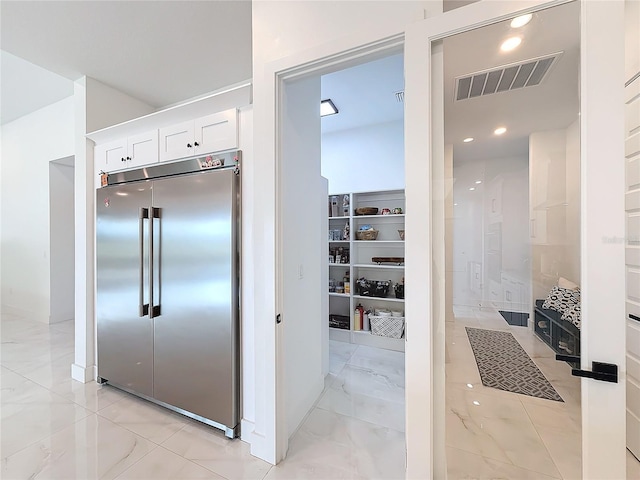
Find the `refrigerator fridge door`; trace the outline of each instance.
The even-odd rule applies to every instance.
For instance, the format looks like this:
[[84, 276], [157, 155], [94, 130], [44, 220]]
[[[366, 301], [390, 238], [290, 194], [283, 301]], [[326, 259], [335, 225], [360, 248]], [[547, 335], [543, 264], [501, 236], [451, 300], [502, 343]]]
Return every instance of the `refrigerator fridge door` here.
[[149, 224], [148, 213], [151, 202], [151, 182], [138, 182], [132, 184], [118, 185], [97, 190], [96, 202], [97, 208], [96, 238], [97, 264], [97, 321], [98, 373], [100, 377], [124, 388], [151, 397], [153, 390], [153, 324], [147, 313], [149, 298], [149, 251], [148, 246]]
[[237, 175], [230, 169], [156, 180], [153, 187], [153, 207], [159, 209], [159, 218], [154, 221], [154, 243], [155, 257], [159, 260], [154, 269], [154, 305], [159, 307], [160, 315], [154, 318], [154, 398], [232, 429], [238, 424], [238, 283], [236, 234], [237, 210]]

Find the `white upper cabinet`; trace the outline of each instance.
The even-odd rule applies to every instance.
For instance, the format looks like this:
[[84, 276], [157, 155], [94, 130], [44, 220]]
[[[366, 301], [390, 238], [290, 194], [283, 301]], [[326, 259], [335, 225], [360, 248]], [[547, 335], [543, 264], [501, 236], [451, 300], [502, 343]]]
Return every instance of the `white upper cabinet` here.
[[102, 172], [108, 172], [124, 168], [126, 168], [127, 146], [127, 139], [126, 138], [103, 144], [96, 145], [94, 149], [94, 163], [96, 173]]
[[194, 136], [194, 154], [220, 151], [237, 148], [238, 144], [237, 109], [231, 109], [226, 111], [200, 118], [195, 120]]
[[194, 121], [192, 120], [160, 129], [160, 146], [159, 157], [160, 161], [165, 161], [194, 155]]
[[155, 130], [145, 133], [102, 144], [95, 145], [94, 154], [95, 170], [97, 174], [101, 171], [108, 172], [146, 165], [158, 161], [158, 131]]
[[231, 109], [225, 111], [199, 118], [195, 120], [185, 122], [160, 129], [160, 161], [167, 161], [196, 155], [238, 148], [238, 132], [237, 109]]
[[128, 137], [127, 142], [127, 149], [128, 155], [127, 168], [144, 166], [158, 161], [158, 130], [154, 130], [147, 133]]

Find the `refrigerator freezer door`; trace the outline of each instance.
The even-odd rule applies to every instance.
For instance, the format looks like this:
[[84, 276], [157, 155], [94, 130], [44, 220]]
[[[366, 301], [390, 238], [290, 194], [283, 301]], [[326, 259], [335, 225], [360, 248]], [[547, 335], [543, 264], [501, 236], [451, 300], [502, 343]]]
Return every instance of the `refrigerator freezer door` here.
[[149, 220], [141, 217], [146, 214], [151, 203], [151, 182], [139, 182], [131, 184], [114, 186], [97, 190], [96, 203], [97, 217], [96, 230], [97, 272], [97, 316], [98, 376], [129, 390], [151, 397], [153, 390], [153, 324], [143, 306], [149, 302], [148, 277], [149, 258], [148, 239]]
[[161, 401], [231, 428], [238, 424], [238, 287], [236, 233], [237, 176], [231, 170], [222, 170], [165, 179], [155, 180], [153, 190], [153, 206], [159, 208], [159, 218], [154, 225], [154, 250], [159, 262], [155, 267], [154, 305], [159, 306], [160, 315], [154, 318], [154, 398]]

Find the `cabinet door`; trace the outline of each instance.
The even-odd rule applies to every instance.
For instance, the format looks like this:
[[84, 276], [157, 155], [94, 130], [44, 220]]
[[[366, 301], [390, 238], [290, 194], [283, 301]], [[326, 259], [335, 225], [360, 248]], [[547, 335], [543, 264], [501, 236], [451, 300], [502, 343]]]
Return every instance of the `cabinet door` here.
[[137, 167], [158, 162], [158, 152], [159, 148], [158, 143], [158, 130], [153, 130], [153, 131], [134, 136], [128, 137], [128, 156], [127, 167]]
[[238, 147], [237, 109], [231, 109], [226, 111], [206, 116], [195, 120], [195, 135], [194, 139], [196, 144], [195, 151], [196, 154], [201, 154], [226, 150], [235, 149]]
[[190, 156], [194, 154], [194, 121], [185, 122], [160, 129], [159, 138], [160, 136], [159, 157], [159, 161], [167, 161]]
[[116, 170], [122, 169], [127, 167], [127, 163], [126, 159], [127, 155], [127, 138], [103, 144], [96, 145], [94, 149], [94, 159], [95, 173], [99, 174], [100, 171], [109, 172]]

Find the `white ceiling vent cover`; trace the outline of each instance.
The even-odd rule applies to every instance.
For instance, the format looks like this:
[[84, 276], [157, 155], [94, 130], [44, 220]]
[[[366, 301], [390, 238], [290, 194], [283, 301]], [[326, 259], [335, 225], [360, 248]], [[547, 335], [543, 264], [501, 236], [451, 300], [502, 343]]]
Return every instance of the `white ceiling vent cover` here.
[[539, 85], [547, 76], [551, 69], [563, 52], [558, 52], [553, 54], [499, 67], [462, 76], [455, 79], [455, 100], [458, 101], [486, 95], [514, 90], [521, 88]]

